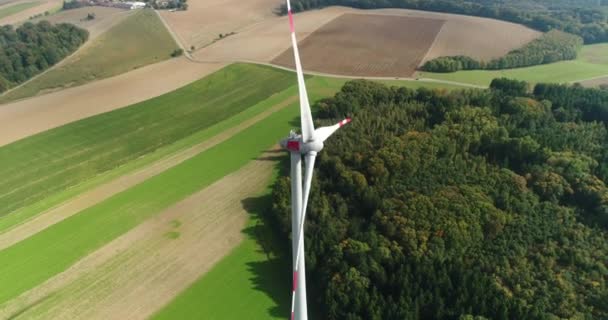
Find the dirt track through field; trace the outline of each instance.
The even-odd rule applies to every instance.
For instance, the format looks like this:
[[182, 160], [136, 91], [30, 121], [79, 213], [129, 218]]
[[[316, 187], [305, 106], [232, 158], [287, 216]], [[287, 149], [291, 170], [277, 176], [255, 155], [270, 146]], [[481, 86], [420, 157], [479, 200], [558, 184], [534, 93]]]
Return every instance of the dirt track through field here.
[[243, 228], [247, 219], [247, 215], [243, 205], [243, 200], [257, 195], [266, 187], [277, 161], [262, 157], [199, 192], [176, 204], [81, 260], [71, 267], [43, 284], [0, 306], [0, 318], [5, 319], [17, 315], [14, 319], [145, 319], [163, 306], [207, 271], [241, 241]]
[[160, 160], [140, 170], [127, 174], [84, 193], [54, 208], [40, 214], [0, 235], [0, 251], [45, 229], [77, 213], [150, 178], [222, 142], [260, 121], [277, 111], [296, 101], [297, 97], [294, 96], [239, 124], [218, 134], [199, 144]]

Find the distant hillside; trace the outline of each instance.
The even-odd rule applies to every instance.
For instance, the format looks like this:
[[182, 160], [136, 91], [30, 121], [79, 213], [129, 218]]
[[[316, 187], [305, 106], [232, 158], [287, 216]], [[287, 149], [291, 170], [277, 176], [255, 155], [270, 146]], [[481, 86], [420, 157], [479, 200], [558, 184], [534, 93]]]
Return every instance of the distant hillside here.
[[15, 85], [23, 82], [52, 66], [74, 51], [88, 39], [88, 32], [71, 24], [62, 24], [52, 25], [45, 20], [36, 24], [26, 23], [16, 29], [10, 25], [0, 26], [0, 93]]
[[[608, 7], [608, 1], [604, 0], [597, 1], [587, 0], [567, 0], [555, 1], [543, 0], [539, 1], [529, 0], [508, 1], [496, 0], [429, 0], [425, 1], [411, 0], [292, 0], [292, 6], [295, 11], [300, 11], [332, 5], [339, 5], [365, 9], [378, 8], [403, 8], [461, 14], [492, 18], [523, 24], [534, 29], [544, 32], [555, 29], [575, 34], [581, 36], [587, 44], [591, 43], [608, 42], [608, 14], [606, 9], [597, 5], [599, 2]], [[285, 13], [285, 6], [281, 8]]]
[[[307, 278], [314, 284], [310, 302], [320, 305], [327, 319], [373, 320], [386, 319], [608, 319], [608, 137], [608, 92], [574, 86], [538, 85], [530, 95], [527, 83], [501, 79], [493, 81], [491, 90], [450, 92], [390, 87], [361, 80], [347, 83], [335, 97], [318, 103], [319, 125], [332, 123], [346, 115], [353, 117], [352, 125], [332, 136], [319, 156], [311, 193], [306, 229]], [[290, 229], [290, 182], [286, 175], [274, 185], [274, 214], [286, 238]]]

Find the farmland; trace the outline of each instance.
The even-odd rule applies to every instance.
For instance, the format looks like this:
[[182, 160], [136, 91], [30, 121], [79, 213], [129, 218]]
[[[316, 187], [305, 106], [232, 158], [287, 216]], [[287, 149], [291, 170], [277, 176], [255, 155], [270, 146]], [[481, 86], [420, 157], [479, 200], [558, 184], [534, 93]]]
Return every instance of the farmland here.
[[[303, 12], [296, 15], [296, 30], [303, 49], [307, 42], [307, 38], [328, 26], [346, 21], [350, 27], [367, 33], [366, 27], [375, 28], [383, 33], [374, 34], [382, 38], [408, 37], [412, 41], [401, 45], [400, 50], [388, 53], [384, 52], [384, 59], [398, 60], [405, 56], [411, 56], [410, 52], [403, 48], [418, 48], [416, 35], [403, 32], [395, 35], [400, 29], [389, 29], [387, 25], [398, 17], [405, 19], [439, 20], [444, 21], [443, 26], [431, 43], [426, 52], [422, 53], [422, 62], [437, 56], [460, 54], [486, 59], [498, 57], [538, 37], [540, 33], [520, 25], [495, 20], [449, 14], [444, 14], [397, 9], [361, 10], [342, 7], [330, 7], [319, 10]], [[289, 42], [284, 40], [288, 24], [287, 17], [274, 17], [252, 25], [236, 32], [236, 34], [203, 48], [197, 49], [193, 56], [199, 61], [248, 61], [269, 62], [281, 55], [281, 65], [290, 65], [289, 54], [283, 52], [290, 49]], [[368, 41], [374, 41], [373, 37], [367, 37], [366, 41], [360, 40], [342, 43], [340, 55], [349, 55], [353, 51], [368, 49], [375, 52], [385, 50], [381, 47], [373, 47]], [[323, 39], [339, 49], [331, 40], [347, 39], [355, 33], [345, 29], [339, 29], [332, 34], [324, 34]], [[361, 20], [348, 21], [351, 14], [357, 14]], [[308, 71], [310, 63], [303, 56], [304, 69]], [[371, 15], [379, 15], [385, 19], [368, 17]], [[416, 53], [413, 57], [417, 59], [420, 54]], [[414, 65], [417, 60], [407, 62]]]
[[[30, 21], [35, 23], [42, 20], [46, 20], [53, 24], [60, 23], [69, 23], [85, 29], [89, 32], [89, 41], [94, 39], [130, 15], [136, 12], [122, 9], [106, 7], [101, 7], [93, 6], [60, 11], [51, 15], [37, 18]], [[87, 14], [92, 14], [96, 17], [93, 19], [87, 19]]]
[[88, 44], [81, 50], [58, 66], [18, 88], [7, 93], [0, 98], [0, 102], [6, 102], [83, 84], [95, 80], [106, 78], [161, 61], [169, 59], [172, 52], [177, 46], [167, 30], [153, 10], [141, 10], [127, 18]]
[[608, 49], [607, 44], [597, 44], [584, 46], [577, 60], [560, 62], [532, 67], [493, 71], [480, 70], [468, 71], [461, 71], [443, 74], [436, 73], [418, 72], [417, 76], [421, 78], [428, 78], [487, 86], [493, 78], [504, 77], [528, 81], [532, 83], [545, 82], [558, 82], [562, 83], [571, 82], [577, 82], [592, 78], [600, 77], [608, 75], [608, 63], [604, 55]]
[[0, 19], [14, 14], [22, 11], [36, 6], [40, 4], [39, 2], [23, 2], [21, 3], [15, 4], [11, 4], [4, 6], [0, 7]]
[[[289, 86], [290, 73], [244, 65], [236, 65], [175, 92], [134, 106], [80, 121], [18, 142], [1, 148], [3, 167], [1, 174], [5, 177], [0, 185], [0, 202], [3, 208], [2, 217], [24, 205], [45, 198], [49, 195], [62, 190], [162, 147], [242, 111], [255, 103]], [[260, 87], [253, 79], [266, 81], [266, 87]], [[202, 96], [208, 98], [202, 101], [195, 98]], [[172, 101], [173, 107], [167, 108], [168, 101]], [[14, 184], [23, 186], [15, 189]]]
[[[17, 24], [25, 21], [36, 15], [43, 14], [47, 12], [51, 13], [56, 11], [61, 8], [62, 4], [62, 0], [45, 0], [35, 1], [24, 0], [11, 2], [2, 8], [5, 8], [16, 5], [20, 5], [19, 10], [3, 17], [0, 17], [0, 25], [11, 24]], [[29, 6], [25, 6], [24, 3], [36, 3], [36, 5]]]
[[[440, 20], [393, 16], [348, 14], [344, 14], [314, 32], [304, 40], [300, 42], [300, 51], [302, 60], [306, 62], [306, 70], [357, 76], [384, 76], [407, 77], [413, 74], [429, 49], [445, 21]], [[275, 59], [272, 63], [293, 68], [293, 51], [289, 49]], [[400, 30], [409, 30], [401, 33]]]
[[220, 33], [224, 34], [232, 32], [238, 32], [256, 23], [270, 19], [272, 20], [276, 19], [274, 11], [282, 2], [281, 0], [251, 0], [247, 1], [229, 0], [213, 0], [209, 1], [195, 1], [189, 2], [188, 11], [169, 12], [165, 11], [160, 13], [177, 35], [184, 47], [189, 48], [193, 46], [200, 48], [210, 44]]
[[[215, 71], [236, 59], [291, 66], [286, 17], [273, 17], [268, 8], [278, 3], [273, 0], [257, 0], [245, 3], [215, 1], [193, 3], [189, 11], [160, 13], [174, 29], [182, 45], [197, 45], [193, 61], [181, 58], [164, 61], [177, 45], [153, 11], [123, 12], [105, 8], [78, 9], [50, 17], [56, 22], [72, 21], [98, 33], [87, 47], [53, 70], [5, 96], [5, 101], [33, 97], [0, 107], [0, 269], [0, 319], [55, 319], [79, 317], [89, 319], [183, 319], [194, 318], [227, 319], [282, 319], [289, 313], [289, 260], [266, 220], [269, 206], [269, 185], [277, 176], [283, 154], [271, 148], [297, 123], [298, 107], [294, 74], [277, 68], [240, 63]], [[479, 58], [498, 55], [537, 37], [538, 33], [517, 25], [485, 19], [402, 10], [365, 11], [335, 7], [297, 15], [296, 22], [305, 69], [320, 72], [306, 77], [311, 102], [334, 95], [348, 78], [324, 77], [322, 73], [382, 77], [410, 77], [421, 62], [435, 55], [477, 53]], [[607, 45], [585, 46], [579, 59], [570, 66], [554, 64], [544, 69], [505, 71], [528, 79], [580, 79], [608, 74]], [[455, 76], [416, 73], [422, 80], [376, 80], [391, 85], [448, 89], [459, 88], [457, 82], [485, 86], [496, 73]], [[79, 21], [87, 11], [100, 9], [98, 22]], [[234, 31], [238, 33], [205, 47], [217, 34]], [[231, 20], [245, 9], [251, 14]], [[204, 75], [208, 76], [171, 91]]]

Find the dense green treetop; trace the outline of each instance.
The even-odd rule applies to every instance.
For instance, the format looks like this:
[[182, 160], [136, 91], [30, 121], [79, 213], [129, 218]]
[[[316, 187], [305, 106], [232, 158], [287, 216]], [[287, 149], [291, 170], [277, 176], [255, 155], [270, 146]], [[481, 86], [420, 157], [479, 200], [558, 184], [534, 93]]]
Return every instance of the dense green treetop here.
[[88, 39], [88, 31], [66, 23], [53, 25], [46, 21], [42, 21], [35, 24], [27, 22], [15, 29], [10, 25], [0, 26], [0, 93], [16, 84], [20, 83], [45, 70], [76, 50], [82, 44]]
[[[447, 91], [390, 87], [362, 80], [349, 82], [332, 98], [318, 102], [317, 126], [332, 123], [345, 116], [353, 116], [353, 124], [332, 136], [319, 156], [312, 187], [306, 229], [306, 253], [308, 277], [316, 291], [310, 303], [318, 303], [328, 319], [589, 319], [608, 319], [608, 153], [608, 92], [574, 86], [538, 85], [533, 89], [524, 82], [496, 79], [488, 90]], [[290, 182], [287, 174], [275, 184], [273, 212], [284, 235], [288, 237], [290, 228]]]

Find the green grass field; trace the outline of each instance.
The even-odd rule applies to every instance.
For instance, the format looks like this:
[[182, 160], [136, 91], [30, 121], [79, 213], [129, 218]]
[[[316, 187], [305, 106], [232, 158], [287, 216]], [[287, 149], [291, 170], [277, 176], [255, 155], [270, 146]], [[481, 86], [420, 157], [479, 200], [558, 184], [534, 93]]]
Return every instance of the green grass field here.
[[16, 4], [8, 6], [4, 8], [0, 9], [0, 19], [1, 19], [25, 10], [39, 5], [41, 3], [39, 2], [24, 2], [22, 3]]
[[452, 73], [439, 73], [419, 72], [418, 77], [474, 84], [477, 85], [488, 86], [494, 78], [504, 77], [527, 81], [531, 83], [548, 82], [554, 82], [561, 83], [582, 81], [591, 78], [603, 76], [608, 76], [608, 44], [596, 44], [584, 46], [579, 55], [578, 60], [560, 62], [544, 65], [522, 68], [503, 70], [489, 71], [485, 70], [463, 71]]
[[0, 217], [45, 198], [154, 151], [228, 118], [286, 89], [294, 83], [292, 75], [288, 72], [252, 65], [237, 64], [221, 70], [208, 77], [168, 94], [122, 109], [83, 120], [30, 137], [0, 148], [0, 174], [3, 178], [0, 183]]
[[83, 84], [88, 82], [113, 76], [154, 63], [168, 59], [173, 50], [177, 49], [177, 45], [155, 12], [150, 9], [144, 9], [132, 15], [97, 38], [62, 64], [0, 97], [0, 103], [16, 100], [59, 89]]

